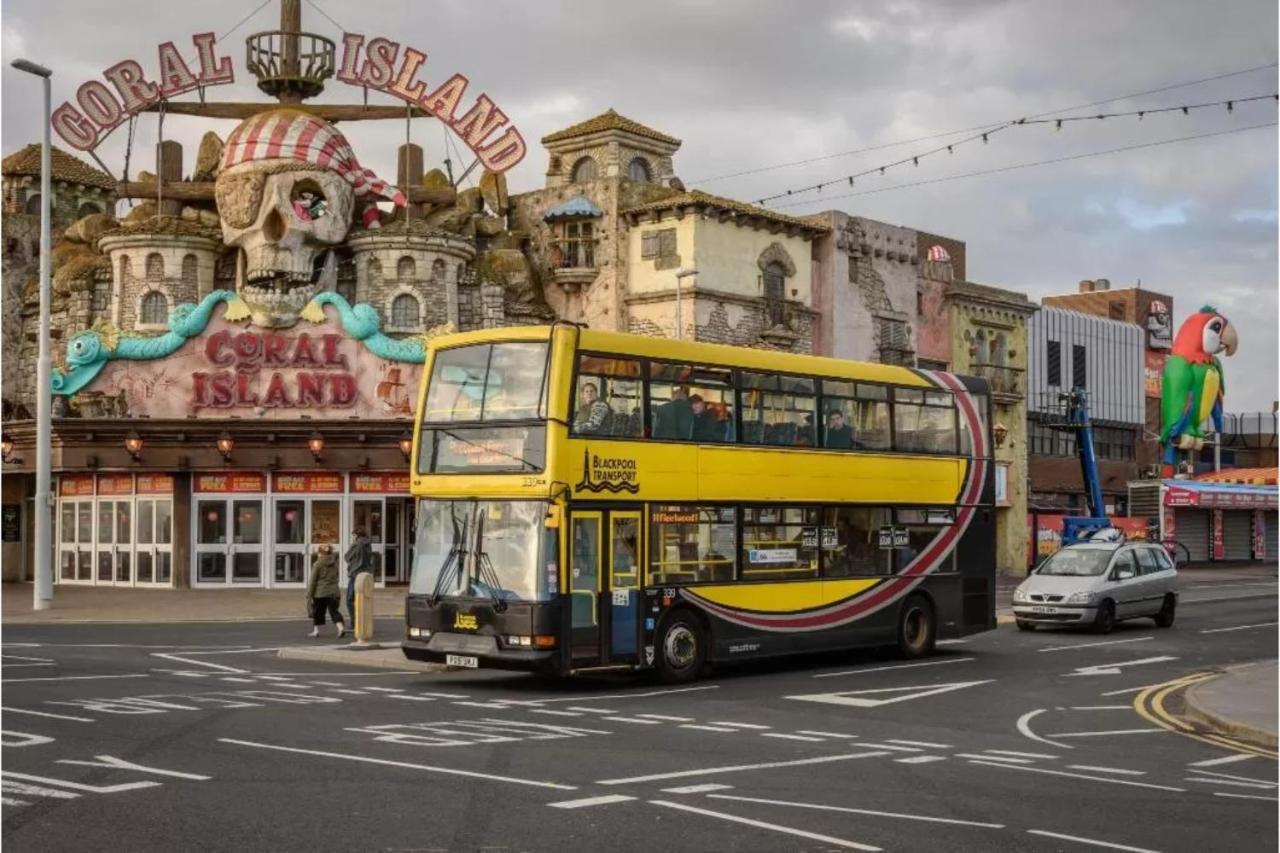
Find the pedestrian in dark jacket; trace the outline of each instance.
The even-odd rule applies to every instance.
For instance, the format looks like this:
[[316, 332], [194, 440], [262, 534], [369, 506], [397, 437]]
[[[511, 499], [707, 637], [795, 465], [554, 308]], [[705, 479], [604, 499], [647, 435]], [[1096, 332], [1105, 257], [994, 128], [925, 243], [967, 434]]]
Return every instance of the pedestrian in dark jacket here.
[[352, 625], [356, 626], [354, 607], [354, 599], [357, 579], [359, 574], [363, 572], [372, 572], [374, 568], [374, 557], [370, 540], [363, 527], [357, 526], [353, 532], [354, 538], [345, 555], [347, 566], [348, 583], [347, 590], [347, 606], [349, 619]]
[[307, 589], [307, 597], [311, 604], [313, 628], [308, 637], [318, 637], [319, 628], [324, 625], [326, 611], [335, 625], [339, 638], [345, 634], [345, 630], [338, 604], [340, 595], [339, 568], [337, 558], [329, 544], [319, 546], [319, 551], [312, 563], [310, 578]]

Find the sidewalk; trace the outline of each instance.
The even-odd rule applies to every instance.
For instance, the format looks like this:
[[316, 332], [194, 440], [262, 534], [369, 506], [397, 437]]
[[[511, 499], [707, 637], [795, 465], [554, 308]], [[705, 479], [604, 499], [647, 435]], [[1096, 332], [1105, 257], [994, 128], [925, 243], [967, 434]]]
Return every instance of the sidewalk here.
[[1272, 660], [1230, 668], [1221, 675], [1194, 685], [1185, 692], [1186, 715], [1231, 738], [1273, 750], [1277, 748], [1278, 661]]

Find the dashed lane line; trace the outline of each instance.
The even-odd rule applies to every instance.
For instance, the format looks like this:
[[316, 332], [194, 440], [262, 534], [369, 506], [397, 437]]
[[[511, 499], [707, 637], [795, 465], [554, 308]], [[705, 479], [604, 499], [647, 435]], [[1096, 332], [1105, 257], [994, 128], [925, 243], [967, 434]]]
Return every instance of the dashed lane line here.
[[932, 742], [898, 739], [886, 739], [887, 743], [911, 746], [940, 749], [947, 749], [952, 748], [950, 745]]
[[1089, 772], [1110, 773], [1118, 775], [1137, 776], [1146, 775], [1145, 771], [1089, 765], [1067, 765], [1069, 769], [1079, 770]]
[[787, 834], [844, 848], [879, 853], [880, 848], [845, 839], [838, 838], [735, 815], [698, 808], [690, 805], [661, 800], [649, 800], [653, 804], [759, 828]]
[[1094, 647], [1145, 641], [1154, 639], [1153, 635], [1148, 636], [1083, 643], [1048, 647], [1038, 649], [1041, 653]]
[[1275, 797], [1267, 797], [1255, 795], [1238, 794], [1219, 792], [1214, 792], [1213, 795], [1219, 797], [1258, 800], [1272, 802], [1276, 802], [1280, 801]]
[[815, 730], [797, 730], [798, 734], [815, 736], [820, 737], [838, 738], [843, 739], [857, 739], [858, 735]]
[[768, 733], [762, 733], [762, 737], [810, 742], [823, 742], [825, 738], [793, 734], [766, 732]]
[[1205, 767], [1216, 766], [1244, 761], [1260, 756], [1252, 754], [1242, 753], [1200, 761], [1189, 764], [1190, 767]]
[[572, 809], [617, 803], [636, 800], [636, 796], [618, 795], [608, 795], [549, 803], [549, 807], [564, 809]]
[[1276, 626], [1278, 622], [1268, 622], [1248, 625], [1202, 630], [1198, 632], [1201, 634], [1209, 634], [1245, 630], [1264, 627], [1269, 627]]
[[873, 750], [872, 751], [825, 756], [785, 761], [767, 762], [752, 764], [730, 765], [645, 775], [641, 776], [599, 780], [596, 784], [607, 785], [615, 785], [637, 783], [738, 772], [814, 765], [890, 755], [889, 751]]
[[739, 731], [732, 728], [721, 726], [713, 726], [701, 724], [681, 724], [678, 728], [703, 731], [724, 732], [734, 732]]
[[1197, 769], [1192, 771], [1203, 776], [1209, 776], [1235, 780], [1245, 782], [1254, 782], [1272, 787], [1276, 787], [1277, 783], [1273, 781], [1264, 780], [1211, 771], [1201, 770]]
[[0, 711], [8, 713], [16, 713], [69, 721], [84, 722], [93, 723], [94, 719], [75, 716], [50, 713], [46, 712], [15, 708], [5, 706], [0, 708]]
[[1129, 853], [1158, 853], [1157, 851], [1089, 838], [1070, 835], [1035, 829], [1026, 831], [1030, 834], [1077, 842], [1104, 848], [1125, 851]]
[[634, 724], [655, 725], [660, 725], [661, 721], [635, 717], [617, 716], [603, 716], [601, 719]]
[[579, 717], [584, 716], [582, 712], [556, 710], [552, 709], [532, 709], [531, 713], [546, 715], [573, 717]]
[[730, 790], [733, 786], [717, 783], [706, 783], [693, 785], [661, 789], [665, 793], [687, 794], [706, 793], [719, 790]]
[[695, 718], [655, 714], [637, 714], [636, 716], [659, 720], [669, 722], [694, 722]]
[[568, 710], [577, 711], [585, 713], [606, 714], [615, 714], [619, 712], [613, 710], [593, 707], [579, 706], [568, 706]]
[[1051, 754], [1036, 753], [1021, 751], [993, 749], [986, 749], [985, 753], [1001, 755], [1009, 755], [1019, 757], [1050, 759], [1057, 759], [1059, 756]]
[[873, 743], [864, 741], [859, 744], [860, 747], [865, 748], [888, 750], [896, 752], [921, 752], [922, 748], [912, 747], [883, 743]]
[[1271, 790], [1274, 786], [1267, 783], [1258, 783], [1244, 782], [1225, 779], [1218, 779], [1194, 777], [1185, 777], [1184, 781], [1216, 785], [1230, 787], [1240, 787], [1254, 789]]
[[1167, 729], [1148, 727], [1139, 729], [1108, 730], [1087, 732], [1076, 732], [1054, 733], [1048, 737], [1063, 738], [1099, 737], [1138, 734], [1167, 733]]
[[6, 684], [28, 682], [40, 682], [86, 680], [115, 679], [142, 678], [152, 677], [148, 673], [137, 673], [135, 674], [97, 675], [41, 677], [10, 679], [3, 679], [0, 684]]
[[507, 700], [506, 704], [514, 706], [525, 706], [538, 707], [542, 705], [552, 703], [594, 701], [614, 699], [627, 699], [644, 698], [699, 691], [719, 689], [720, 685], [715, 684], [688, 687], [663, 689], [641, 692], [584, 696], [559, 697], [531, 700]]
[[755, 730], [767, 730], [771, 728], [770, 726], [759, 724], [735, 722], [717, 721], [710, 721], [710, 725], [725, 726], [736, 728]]
[[884, 671], [912, 668], [955, 664], [973, 661], [973, 656], [941, 660], [873, 667], [861, 669], [815, 674], [812, 678], [826, 678], [850, 675], [858, 675]]
[[1064, 777], [1083, 779], [1115, 784], [1184, 793], [1187, 789], [1124, 779], [1120, 779], [1054, 770], [1046, 768], [1042, 768], [1003, 764], [998, 762], [975, 760], [970, 759], [970, 763], [993, 767], [999, 767], [1005, 770], [1031, 772]]
[[924, 755], [922, 756], [912, 756], [894, 759], [894, 762], [908, 764], [920, 764], [946, 760], [946, 756], [938, 756]]
[[957, 753], [955, 757], [991, 761], [997, 761], [1003, 763], [1026, 765], [1034, 763], [1032, 759], [1014, 757], [1010, 756], [1002, 756], [968, 753]]
[[814, 810], [884, 817], [904, 820], [992, 829], [1005, 829], [1005, 824], [970, 821], [958, 819], [848, 807], [826, 805], [807, 802], [785, 801], [725, 794], [711, 794], [708, 798], [774, 805]]

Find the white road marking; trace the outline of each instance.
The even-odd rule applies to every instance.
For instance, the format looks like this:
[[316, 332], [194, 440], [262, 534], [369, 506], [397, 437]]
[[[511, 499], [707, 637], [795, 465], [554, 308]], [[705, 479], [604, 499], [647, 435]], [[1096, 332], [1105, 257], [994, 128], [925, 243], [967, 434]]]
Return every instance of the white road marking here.
[[1134, 660], [1118, 662], [1110, 664], [1102, 664], [1075, 668], [1075, 672], [1067, 673], [1065, 677], [1073, 677], [1099, 675], [1113, 675], [1121, 673], [1121, 669], [1125, 667], [1172, 661], [1179, 658], [1165, 655]]
[[936, 756], [924, 755], [922, 756], [912, 756], [894, 759], [894, 762], [908, 764], [921, 764], [945, 760], [945, 756]]
[[1227, 779], [1223, 779], [1192, 777], [1184, 777], [1184, 781], [1195, 782], [1231, 787], [1239, 787], [1268, 790], [1275, 786], [1269, 783], [1246, 782]]
[[386, 698], [404, 700], [428, 702], [434, 702], [437, 700], [433, 697], [408, 694], [388, 694]]
[[101, 675], [66, 676], [7, 679], [1, 680], [0, 684], [5, 684], [25, 682], [39, 682], [81, 680], [115, 679], [138, 678], [151, 677], [145, 673], [138, 674]]
[[767, 732], [760, 736], [781, 739], [795, 740], [809, 742], [822, 742], [825, 738], [792, 734]]
[[[240, 674], [248, 674], [249, 670], [201, 660], [194, 660], [189, 657], [172, 653], [158, 653], [152, 653], [152, 656], [197, 667], [204, 667], [224, 672]], [[262, 648], [215, 650], [201, 652], [197, 651], [185, 652], [186, 655], [238, 654], [273, 651], [279, 651], [279, 646], [270, 648]]]
[[[783, 697], [788, 699], [867, 708], [872, 708], [894, 703], [912, 700], [994, 682], [994, 679], [937, 684], [870, 689], [818, 694], [792, 695]], [[872, 698], [891, 695], [893, 698]]]
[[619, 712], [613, 710], [582, 706], [568, 706], [568, 710], [577, 711], [586, 713], [607, 714], [615, 714]]
[[732, 789], [733, 786], [717, 783], [706, 783], [702, 784], [661, 789], [665, 793], [688, 794], [705, 793], [718, 790], [725, 790]]
[[499, 702], [465, 701], [455, 701], [451, 704], [457, 705], [482, 708], [494, 710], [505, 710], [509, 708], [507, 704]]
[[646, 775], [642, 776], [599, 780], [597, 784], [614, 785], [645, 782], [735, 772], [812, 765], [888, 755], [887, 751], [872, 751], [868, 752], [844, 754], [786, 761], [724, 766]]
[[556, 802], [547, 804], [551, 807], [563, 809], [571, 809], [636, 800], [634, 796], [615, 794], [565, 801]]
[[55, 663], [49, 662], [51, 663], [36, 663], [16, 664], [0, 663], [0, 669], [10, 669], [32, 667], [46, 667], [55, 666]]
[[114, 793], [160, 786], [161, 783], [150, 781], [142, 781], [103, 786], [95, 786], [82, 783], [39, 776], [31, 774], [18, 773], [6, 771], [3, 775], [8, 778], [38, 782], [72, 790], [93, 793]]
[[868, 742], [863, 741], [859, 745], [860, 748], [867, 748], [889, 750], [897, 752], [921, 752], [921, 748]]
[[928, 742], [911, 740], [897, 739], [886, 739], [887, 743], [897, 744], [909, 746], [916, 746], [929, 748], [946, 749], [952, 748], [950, 745], [933, 742]]
[[126, 770], [148, 774], [178, 778], [195, 781], [205, 781], [211, 778], [205, 775], [162, 769], [134, 763], [108, 755], [94, 755], [95, 761], [60, 759], [57, 763], [83, 766]]
[[1101, 693], [1102, 696], [1109, 696], [1122, 695], [1128, 693], [1134, 693], [1153, 687], [1161, 686], [1161, 684], [1149, 684], [1136, 687], [1120, 689]]
[[697, 691], [719, 689], [720, 685], [715, 684], [690, 687], [663, 689], [643, 692], [601, 695], [551, 698], [535, 700], [506, 700], [507, 704], [519, 706], [539, 706], [547, 703], [594, 701], [598, 700], [643, 698]]
[[227, 682], [250, 683], [254, 683], [254, 679], [234, 676], [223, 676], [220, 680]]
[[970, 763], [1003, 768], [1009, 770], [1031, 772], [1116, 784], [1185, 793], [1187, 789], [1121, 779], [1117, 779], [1041, 768], [1002, 764], [991, 762], [971, 760]]
[[965, 643], [969, 641], [967, 638], [954, 639], [940, 640], [935, 642], [935, 645], [940, 646], [959, 644]]
[[1213, 792], [1214, 796], [1230, 798], [1238, 798], [1256, 800], [1261, 800], [1271, 802], [1275, 802], [1280, 801], [1276, 798], [1272, 797], [1266, 797], [1254, 795], [1225, 793], [1223, 792]]
[[811, 735], [819, 737], [825, 737], [849, 739], [855, 739], [859, 736], [852, 734], [828, 732], [829, 731], [809, 730], [797, 730], [798, 734]]
[[1200, 634], [1209, 634], [1234, 631], [1251, 629], [1256, 628], [1277, 626], [1278, 622], [1270, 622], [1268, 623], [1263, 623], [1204, 630], [1199, 631]]
[[1074, 747], [1056, 742], [1039, 735], [1032, 731], [1030, 727], [1030, 720], [1034, 718], [1038, 715], [1043, 713], [1048, 709], [1037, 709], [1023, 714], [1016, 722], [1016, 728], [1022, 735], [1030, 739], [1063, 749], [1070, 749]]
[[1152, 634], [1144, 637], [1130, 638], [1075, 644], [1041, 648], [1038, 652], [1050, 652], [1111, 645], [1151, 640], [1155, 638]]
[[[7, 778], [0, 778], [0, 789], [7, 793], [24, 794], [24, 795], [46, 797], [56, 799], [71, 799], [78, 798], [80, 794], [30, 784], [11, 780]], [[30, 805], [22, 801], [11, 801], [6, 798], [5, 803], [13, 805]]]
[[710, 725], [726, 726], [745, 729], [758, 730], [767, 730], [771, 728], [770, 726], [758, 724], [721, 721], [710, 721]]
[[982, 751], [986, 753], [1001, 755], [1008, 755], [1020, 757], [1048, 759], [1055, 759], [1060, 757], [1056, 755], [1040, 753], [1033, 753], [1022, 751], [988, 749]]
[[0, 655], [0, 666], [13, 666], [18, 664], [9, 664], [8, 661], [23, 661], [28, 662], [23, 665], [54, 665], [55, 661], [52, 659], [24, 656], [5, 654]]
[[1124, 851], [1131, 853], [1157, 853], [1157, 851], [1093, 839], [1039, 830], [1026, 830], [1030, 834], [1078, 842], [1095, 846]]
[[565, 790], [576, 790], [578, 786], [496, 775], [466, 770], [353, 755], [226, 738], [218, 738], [222, 742], [254, 748], [311, 755], [336, 759], [433, 772], [529, 786]]
[[374, 691], [390, 693], [395, 693], [404, 692], [404, 688], [395, 688], [375, 686], [371, 686], [363, 689], [370, 691]]
[[636, 716], [670, 722], [693, 722], [695, 718], [684, 717], [654, 714], [637, 714]]
[[[262, 680], [277, 681], [289, 681], [293, 680], [293, 676], [272, 675], [266, 674], [262, 674], [257, 677]], [[373, 688], [376, 689], [390, 689], [388, 688]]]
[[[315, 681], [311, 684], [318, 686], [341, 687], [345, 686], [345, 684], [340, 682], [324, 681]], [[458, 697], [461, 698], [466, 698], [464, 697]]]
[[660, 725], [661, 721], [654, 720], [635, 717], [615, 716], [606, 716], [601, 718], [606, 720], [629, 723], [635, 724]]
[[880, 848], [845, 839], [842, 839], [738, 816], [699, 808], [683, 804], [660, 800], [650, 800], [653, 804], [699, 814], [728, 821], [787, 834], [840, 847], [878, 853]]
[[1149, 728], [1084, 732], [1053, 733], [1049, 737], [1072, 738], [1121, 735], [1155, 733], [1167, 733], [1168, 730], [1157, 727]]
[[678, 726], [683, 729], [687, 729], [704, 731], [725, 732], [734, 732], [739, 731], [728, 727], [703, 725], [701, 724], [683, 724]]
[[24, 747], [41, 745], [54, 742], [55, 738], [40, 735], [9, 730], [0, 730], [0, 745], [7, 747]]
[[[1246, 777], [1204, 770], [1195, 770], [1191, 772], [1197, 773], [1203, 776], [1210, 776], [1228, 779], [1232, 779], [1244, 782], [1254, 782], [1267, 785], [1271, 787], [1276, 787], [1277, 782], [1265, 780], [1261, 780], [1250, 777]], [[1248, 757], [1256, 757], [1252, 755]]]
[[[367, 695], [366, 691], [360, 689], [340, 688], [333, 688], [331, 692], [335, 692], [343, 694], [364, 696]], [[231, 679], [223, 679], [227, 681]]]
[[582, 712], [562, 711], [550, 709], [532, 709], [531, 713], [560, 716], [575, 717], [583, 716]]
[[1094, 706], [1071, 706], [1069, 710], [1076, 711], [1094, 711], [1117, 710], [1123, 710], [1127, 711], [1132, 710], [1132, 705], [1098, 705]]
[[816, 810], [894, 818], [907, 820], [995, 829], [1005, 828], [1003, 824], [969, 821], [957, 819], [847, 807], [825, 805], [813, 803], [785, 801], [733, 795], [713, 794], [709, 798], [784, 806]]
[[1189, 764], [1190, 767], [1207, 767], [1239, 762], [1257, 757], [1256, 755], [1250, 754], [1235, 754], [1223, 757], [1200, 761]]
[[955, 757], [992, 761], [1007, 762], [1013, 764], [1029, 764], [1034, 763], [1032, 759], [1009, 756], [1000, 756], [983, 754], [965, 753], [957, 753]]
[[857, 675], [883, 671], [930, 666], [945, 665], [973, 661], [973, 656], [943, 660], [873, 667], [857, 670], [852, 670], [815, 674], [812, 678], [826, 678], [850, 675]]
[[1072, 769], [1095, 772], [1110, 773], [1120, 775], [1137, 776], [1146, 775], [1145, 771], [1140, 771], [1127, 769], [1088, 765], [1068, 765], [1068, 769]]
[[27, 714], [37, 716], [70, 721], [84, 722], [93, 723], [94, 719], [68, 715], [55, 714], [46, 712], [15, 708], [3, 706], [0, 711], [11, 713]]

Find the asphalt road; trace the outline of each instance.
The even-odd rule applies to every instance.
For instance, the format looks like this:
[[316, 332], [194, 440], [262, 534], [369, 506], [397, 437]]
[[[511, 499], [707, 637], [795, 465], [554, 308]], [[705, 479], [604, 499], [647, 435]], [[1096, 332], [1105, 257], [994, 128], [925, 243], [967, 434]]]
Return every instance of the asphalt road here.
[[272, 648], [302, 642], [303, 625], [294, 623], [6, 627], [3, 632], [3, 843], [7, 850], [482, 851], [1067, 850], [1274, 851], [1277, 837], [1276, 761], [1170, 732], [1134, 709], [1143, 688], [1193, 673], [1275, 656], [1277, 607], [1273, 584], [1194, 592], [1171, 630], [1156, 629], [1149, 620], [1121, 625], [1110, 637], [1057, 631], [1019, 632], [1011, 626], [942, 647], [937, 657], [910, 663], [870, 651], [739, 668], [679, 690], [628, 677], [556, 681], [496, 672], [396, 673], [281, 660]]

